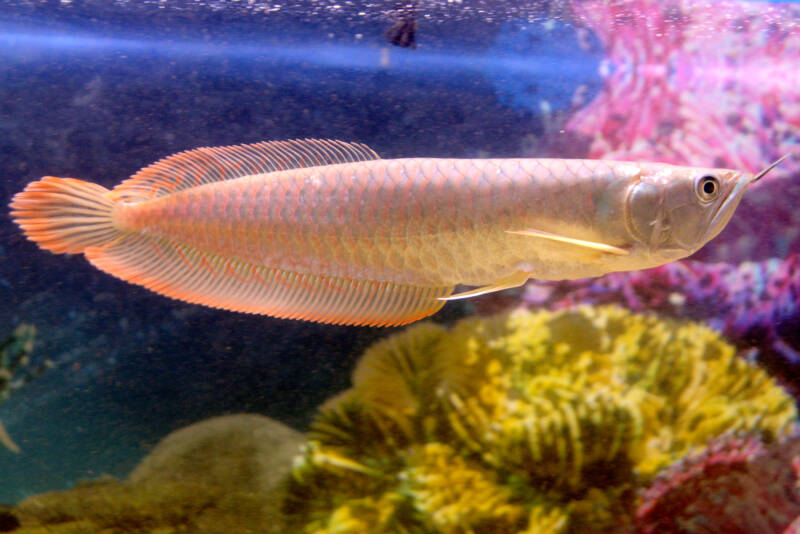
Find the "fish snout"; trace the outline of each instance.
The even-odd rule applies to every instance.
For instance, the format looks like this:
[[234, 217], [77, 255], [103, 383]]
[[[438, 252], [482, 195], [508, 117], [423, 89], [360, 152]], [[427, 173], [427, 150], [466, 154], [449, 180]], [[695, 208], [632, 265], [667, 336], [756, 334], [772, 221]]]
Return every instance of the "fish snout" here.
[[726, 177], [723, 194], [716, 203], [705, 232], [698, 243], [698, 248], [708, 242], [719, 234], [725, 227], [730, 220], [743, 197], [746, 190], [753, 182], [752, 176], [748, 174], [734, 171], [730, 171]]

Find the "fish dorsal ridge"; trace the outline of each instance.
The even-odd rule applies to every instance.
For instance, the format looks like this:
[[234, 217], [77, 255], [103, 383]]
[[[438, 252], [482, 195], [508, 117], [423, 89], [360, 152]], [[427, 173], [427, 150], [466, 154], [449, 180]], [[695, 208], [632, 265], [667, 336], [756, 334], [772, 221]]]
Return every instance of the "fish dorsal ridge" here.
[[111, 194], [115, 200], [138, 202], [168, 195], [180, 191], [215, 182], [239, 178], [245, 176], [299, 168], [380, 159], [377, 153], [364, 144], [322, 139], [303, 139], [299, 140], [273, 141], [223, 147], [204, 147], [174, 154], [142, 169], [116, 187]]

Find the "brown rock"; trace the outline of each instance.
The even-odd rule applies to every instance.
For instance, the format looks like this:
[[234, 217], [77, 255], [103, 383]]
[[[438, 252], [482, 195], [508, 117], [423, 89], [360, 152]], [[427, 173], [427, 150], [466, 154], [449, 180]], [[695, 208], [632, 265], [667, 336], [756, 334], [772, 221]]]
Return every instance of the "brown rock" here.
[[135, 484], [150, 482], [185, 481], [207, 482], [227, 491], [249, 491], [261, 493], [271, 491], [290, 471], [293, 457], [298, 453], [300, 444], [304, 441], [303, 434], [267, 417], [249, 414], [238, 414], [212, 418], [175, 431], [162, 440], [148, 456], [144, 458], [128, 477], [129, 482]]
[[164, 438], [124, 481], [106, 479], [80, 484], [68, 491], [46, 493], [28, 498], [9, 512], [23, 524], [15, 533], [90, 534], [140, 533], [161, 534], [188, 532], [204, 534], [237, 532], [265, 534], [285, 532], [280, 509], [283, 493], [283, 483], [291, 468], [292, 460], [304, 439], [302, 434], [266, 417], [242, 414], [209, 419], [176, 431]]

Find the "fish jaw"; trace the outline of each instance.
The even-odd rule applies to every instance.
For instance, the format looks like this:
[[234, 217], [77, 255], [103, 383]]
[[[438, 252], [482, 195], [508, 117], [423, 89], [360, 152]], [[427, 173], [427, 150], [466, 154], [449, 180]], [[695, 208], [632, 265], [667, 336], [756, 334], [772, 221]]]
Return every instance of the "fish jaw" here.
[[698, 245], [698, 249], [707, 243], [719, 234], [725, 227], [730, 220], [743, 197], [746, 190], [753, 183], [752, 176], [742, 173], [735, 180], [734, 185], [723, 201], [715, 211], [710, 221], [706, 232], [701, 239]]
[[656, 259], [657, 265], [661, 265], [682, 259], [687, 257], [694, 253], [696, 250], [680, 247], [676, 247], [672, 248], [659, 248], [654, 255]]

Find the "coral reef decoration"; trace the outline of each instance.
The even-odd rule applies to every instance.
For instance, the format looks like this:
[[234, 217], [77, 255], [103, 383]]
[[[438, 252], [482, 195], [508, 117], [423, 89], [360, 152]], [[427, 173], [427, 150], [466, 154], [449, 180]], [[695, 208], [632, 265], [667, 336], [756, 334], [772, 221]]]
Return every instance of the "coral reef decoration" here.
[[[800, 264], [800, 253], [781, 260], [777, 259], [733, 265], [721, 263], [710, 264], [694, 261], [675, 262], [649, 270], [610, 274], [601, 278], [527, 284], [522, 299], [531, 306], [561, 309], [581, 304], [598, 305], [616, 303], [638, 312], [656, 312], [660, 315], [684, 318], [704, 322], [721, 333], [741, 351], [753, 352], [758, 361], [795, 393], [800, 394]], [[499, 296], [483, 305], [495, 308], [514, 305], [519, 301], [500, 301], [511, 297]]]
[[[701, 156], [705, 161], [752, 172], [758, 171], [782, 154], [793, 152], [799, 141], [800, 114], [797, 108], [798, 73], [791, 67], [800, 55], [800, 44], [795, 31], [800, 12], [797, 6], [734, 1], [702, 2], [691, 0], [626, 0], [610, 3], [597, 0], [571, 2], [573, 19], [597, 35], [606, 51], [605, 86], [599, 97], [573, 116], [566, 127], [593, 136], [590, 156], [620, 159], [657, 159], [677, 163], [692, 162]], [[788, 164], [799, 171], [798, 161]]]
[[198, 534], [236, 533], [283, 534], [287, 532], [281, 520], [280, 504], [283, 500], [284, 482], [292, 466], [292, 460], [303, 440], [302, 434], [274, 420], [256, 414], [235, 414], [207, 419], [175, 431], [163, 439], [139, 464], [126, 480], [118, 480], [107, 476], [94, 480], [80, 482], [68, 490], [45, 493], [28, 497], [13, 507], [0, 508], [0, 533], [4, 522], [12, 526], [14, 534], [110, 534], [114, 533], [159, 534], [193, 533]]
[[[736, 1], [701, 2], [694, 0], [626, 0], [611, 2], [593, 0], [570, 2], [573, 21], [598, 36], [607, 54], [601, 70], [605, 85], [597, 97], [571, 115], [565, 126], [566, 131], [590, 138], [589, 157], [625, 160], [652, 160], [672, 163], [732, 168], [750, 172], [757, 172], [784, 154], [795, 153], [800, 142], [800, 72], [795, 67], [800, 56], [798, 32], [800, 9], [796, 4]], [[775, 171], [775, 176], [752, 187], [746, 205], [713, 244], [698, 253], [705, 259], [720, 261], [759, 259], [800, 251], [800, 213], [795, 208], [800, 200], [800, 159], [790, 158]], [[756, 238], [747, 240], [755, 228], [773, 223]]]
[[289, 482], [284, 510], [290, 526], [299, 531], [324, 533], [409, 532], [432, 533], [532, 533], [619, 532], [632, 527], [637, 489], [650, 484], [660, 470], [726, 432], [748, 432], [768, 444], [788, 433], [797, 418], [793, 400], [758, 367], [735, 355], [735, 349], [706, 326], [633, 313], [618, 307], [586, 307], [557, 311], [519, 311], [487, 318], [474, 317], [457, 322], [451, 329], [425, 322], [378, 342], [365, 352], [353, 373], [353, 387], [324, 404], [312, 425], [308, 443], [296, 462]]
[[714, 441], [706, 450], [680, 460], [662, 472], [642, 494], [640, 504], [635, 516], [637, 531], [643, 534], [696, 533], [721, 532], [732, 534], [795, 532], [800, 519], [800, 437], [793, 435], [767, 447], [756, 437], [726, 435]]
[[[34, 364], [30, 357], [33, 347], [36, 334], [36, 329], [33, 325], [21, 324], [0, 344], [0, 405], [14, 393], [27, 384], [33, 379], [39, 376], [47, 369], [53, 365], [49, 359], [39, 364]], [[0, 443], [13, 453], [19, 453], [20, 449], [7, 432], [0, 420]]]

